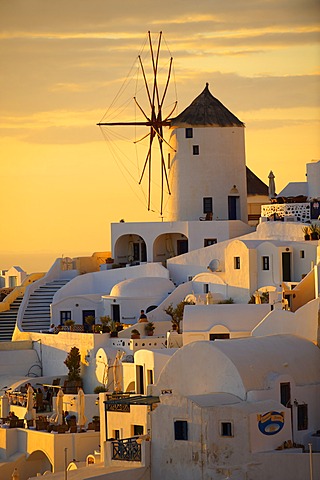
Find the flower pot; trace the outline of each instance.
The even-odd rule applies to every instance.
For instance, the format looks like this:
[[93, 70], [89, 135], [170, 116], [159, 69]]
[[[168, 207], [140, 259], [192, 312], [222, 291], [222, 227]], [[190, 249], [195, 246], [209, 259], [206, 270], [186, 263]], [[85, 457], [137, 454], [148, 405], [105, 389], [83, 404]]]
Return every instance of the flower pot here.
[[118, 332], [116, 331], [112, 332], [110, 332], [110, 337], [114, 338], [117, 337], [118, 337]]
[[132, 334], [131, 337], [131, 339], [140, 339], [140, 335], [136, 334]]
[[310, 239], [310, 235], [308, 234], [307, 233], [304, 237], [305, 241], [309, 241]]
[[147, 331], [147, 336], [153, 336], [153, 330], [149, 331]]
[[317, 232], [312, 232], [311, 235], [311, 240], [318, 240], [319, 238], [319, 236]]

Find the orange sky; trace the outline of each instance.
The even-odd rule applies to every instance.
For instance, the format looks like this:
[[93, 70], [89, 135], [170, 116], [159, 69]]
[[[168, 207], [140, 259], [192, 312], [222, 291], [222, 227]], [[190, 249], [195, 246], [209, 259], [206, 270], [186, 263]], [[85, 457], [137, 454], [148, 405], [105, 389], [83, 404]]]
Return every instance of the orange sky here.
[[[0, 201], [2, 209], [0, 228], [0, 270], [17, 264], [29, 272], [48, 269], [55, 258], [62, 255], [75, 256], [110, 249], [110, 222], [160, 220], [159, 212], [147, 212], [144, 200], [145, 192], [137, 184], [135, 147], [126, 140], [120, 144], [121, 153], [116, 153], [117, 142], [108, 145], [96, 124], [111, 104], [133, 65], [146, 39], [146, 32], [164, 32], [164, 50], [168, 47], [174, 58], [174, 71], [172, 87], [178, 98], [178, 111], [182, 111], [203, 89], [208, 81], [211, 93], [246, 124], [247, 165], [266, 183], [269, 170], [275, 171], [277, 192], [289, 181], [305, 181], [305, 163], [320, 157], [319, 122], [319, 9], [317, 0], [241, 0], [226, 2], [215, 0], [174, 2], [165, 0], [156, 5], [148, 0], [112, 2], [104, 0], [56, 0], [52, 2], [37, 0], [1, 0], [0, 5], [0, 62], [1, 128], [0, 145], [1, 173]], [[134, 111], [129, 108], [119, 115], [128, 116]], [[127, 90], [127, 98], [131, 99], [135, 91]], [[143, 151], [143, 143], [137, 148]]]

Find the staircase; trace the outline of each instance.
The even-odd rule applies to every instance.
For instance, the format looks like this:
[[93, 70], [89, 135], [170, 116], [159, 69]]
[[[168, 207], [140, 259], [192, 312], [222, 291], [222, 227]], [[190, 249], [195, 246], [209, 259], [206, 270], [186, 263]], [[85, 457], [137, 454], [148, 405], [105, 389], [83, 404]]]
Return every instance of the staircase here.
[[16, 323], [17, 316], [19, 308], [23, 298], [23, 296], [17, 298], [10, 304], [10, 310], [0, 312], [0, 342], [11, 341], [14, 330]]
[[49, 328], [51, 323], [50, 308], [54, 295], [59, 289], [69, 282], [69, 279], [58, 279], [44, 284], [39, 287], [29, 296], [28, 303], [23, 316], [21, 328], [24, 331], [30, 331], [34, 332], [47, 331]]

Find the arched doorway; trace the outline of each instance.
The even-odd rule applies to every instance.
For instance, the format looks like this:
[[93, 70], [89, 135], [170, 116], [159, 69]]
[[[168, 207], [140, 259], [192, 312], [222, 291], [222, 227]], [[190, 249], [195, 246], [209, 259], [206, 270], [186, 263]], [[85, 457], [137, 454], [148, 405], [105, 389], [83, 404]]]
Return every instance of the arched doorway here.
[[159, 235], [155, 240], [153, 246], [153, 262], [162, 262], [165, 267], [166, 264], [166, 260], [174, 257], [188, 252], [188, 238], [184, 234], [180, 233], [170, 233], [172, 232]]
[[134, 234], [127, 234], [118, 238], [115, 244], [114, 251], [114, 257], [115, 263], [121, 266], [132, 265], [136, 265], [147, 262], [147, 249], [146, 244], [144, 240], [140, 235]]

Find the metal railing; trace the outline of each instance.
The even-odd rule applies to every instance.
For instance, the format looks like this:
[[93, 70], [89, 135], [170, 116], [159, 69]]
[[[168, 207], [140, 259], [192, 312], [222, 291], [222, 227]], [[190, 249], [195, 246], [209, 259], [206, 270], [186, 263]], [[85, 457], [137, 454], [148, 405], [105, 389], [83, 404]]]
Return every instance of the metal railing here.
[[129, 439], [118, 440], [112, 442], [112, 460], [132, 461], [141, 462], [141, 444], [137, 442], [135, 438], [127, 438]]

